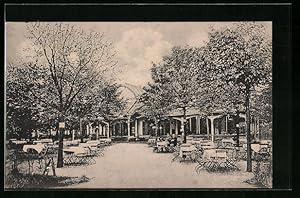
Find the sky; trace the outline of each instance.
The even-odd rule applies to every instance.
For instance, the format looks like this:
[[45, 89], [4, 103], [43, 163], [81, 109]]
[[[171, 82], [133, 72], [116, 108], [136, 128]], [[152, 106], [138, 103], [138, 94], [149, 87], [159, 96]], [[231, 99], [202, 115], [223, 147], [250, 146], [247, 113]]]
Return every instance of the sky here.
[[[139, 86], [145, 86], [151, 79], [150, 69], [152, 65], [152, 61], [156, 63], [161, 61], [163, 56], [168, 55], [170, 52], [172, 47], [179, 45], [184, 46], [186, 45], [198, 47], [203, 46], [208, 39], [208, 31], [210, 26], [218, 27], [231, 25], [233, 23], [227, 22], [143, 22], [71, 22], [86, 30], [90, 30], [104, 33], [106, 39], [113, 42], [117, 55], [119, 71], [116, 76], [117, 83], [127, 83]], [[26, 58], [24, 51], [29, 42], [27, 38], [26, 23], [24, 22], [6, 22], [6, 61], [13, 61], [20, 58]], [[271, 22], [260, 22], [265, 25], [267, 31], [271, 36], [272, 26]]]

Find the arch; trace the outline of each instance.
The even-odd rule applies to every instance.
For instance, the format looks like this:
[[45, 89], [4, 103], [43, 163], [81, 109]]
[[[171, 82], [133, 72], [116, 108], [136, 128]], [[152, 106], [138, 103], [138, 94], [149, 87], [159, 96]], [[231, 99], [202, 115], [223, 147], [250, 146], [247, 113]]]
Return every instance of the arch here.
[[139, 98], [143, 92], [143, 89], [141, 87], [133, 85], [128, 83], [123, 83], [125, 84], [121, 84], [120, 87], [121, 88], [125, 88], [129, 90], [135, 97], [135, 98]]
[[132, 105], [127, 109], [127, 113], [130, 114], [134, 111], [136, 106], [137, 106], [139, 99], [143, 92], [143, 89], [141, 87], [127, 83], [123, 83], [125, 84], [120, 84], [120, 87], [118, 88], [124, 88], [130, 91], [134, 96], [134, 100]]

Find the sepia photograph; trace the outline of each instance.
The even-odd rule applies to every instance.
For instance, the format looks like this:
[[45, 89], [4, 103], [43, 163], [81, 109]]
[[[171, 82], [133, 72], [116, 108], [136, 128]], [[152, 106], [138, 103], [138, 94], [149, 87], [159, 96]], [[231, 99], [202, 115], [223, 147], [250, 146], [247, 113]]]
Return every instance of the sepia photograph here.
[[226, 188], [253, 189], [271, 189], [273, 178], [273, 154], [272, 57], [272, 21], [118, 21], [48, 21], [13, 22], [7, 21], [5, 25], [5, 153], [4, 188], [9, 190], [20, 189], [188, 189]]

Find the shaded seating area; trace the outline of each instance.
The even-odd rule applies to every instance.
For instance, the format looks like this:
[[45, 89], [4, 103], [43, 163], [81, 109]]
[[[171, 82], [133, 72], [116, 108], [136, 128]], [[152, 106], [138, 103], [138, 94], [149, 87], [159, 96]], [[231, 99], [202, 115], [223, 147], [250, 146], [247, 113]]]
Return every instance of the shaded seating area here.
[[227, 151], [225, 150], [227, 149], [211, 149], [207, 150], [204, 150], [203, 153], [202, 158], [198, 161], [198, 165], [195, 168], [196, 172], [199, 173], [203, 168], [209, 172], [222, 171], [222, 172], [227, 171], [235, 170], [239, 170], [239, 169], [236, 164], [236, 160], [230, 156], [229, 156]]
[[93, 164], [96, 162], [94, 158], [99, 156], [103, 157], [104, 155], [105, 147], [111, 145], [111, 139], [101, 139], [97, 140], [93, 140], [87, 141], [84, 143], [79, 143], [78, 145], [74, 146], [65, 146], [63, 150], [64, 152], [64, 164], [67, 165], [86, 165]]
[[90, 152], [89, 153], [89, 149], [84, 147], [70, 147], [63, 150], [64, 152], [64, 164], [67, 165], [82, 165], [91, 164], [95, 163], [94, 157], [96, 156]]
[[39, 174], [48, 175], [50, 169], [52, 166], [53, 175], [57, 175], [55, 173], [55, 167], [56, 163], [55, 160], [57, 156], [58, 147], [52, 144], [48, 144], [38, 143], [36, 144], [27, 144], [22, 146], [24, 147], [20, 150], [14, 150], [14, 168], [17, 168], [17, 166], [22, 164], [26, 166], [25, 164], [27, 164], [28, 165], [26, 169], [28, 174], [39, 173]]
[[169, 148], [169, 142], [167, 141], [157, 141], [155, 146], [153, 148], [153, 152], [160, 153], [165, 152], [169, 152], [168, 146]]

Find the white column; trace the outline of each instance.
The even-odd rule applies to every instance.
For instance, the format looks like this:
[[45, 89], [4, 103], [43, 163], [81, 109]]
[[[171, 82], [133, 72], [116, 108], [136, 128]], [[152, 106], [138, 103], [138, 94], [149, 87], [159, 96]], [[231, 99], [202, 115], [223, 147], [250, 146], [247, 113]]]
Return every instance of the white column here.
[[260, 126], [260, 121], [261, 120], [257, 119], [257, 125], [258, 135], [259, 141], [261, 139], [261, 135]]
[[[100, 127], [98, 125], [98, 130], [95, 130], [96, 134], [96, 140], [100, 139], [99, 138], [99, 133]], [[97, 128], [96, 127], [96, 129], [97, 129]]]
[[200, 134], [200, 117], [198, 116], [196, 116], [196, 134]]
[[138, 120], [136, 118], [135, 123], [135, 137], [138, 137]]
[[190, 133], [192, 133], [192, 117], [191, 119], [190, 117], [189, 122]]
[[107, 133], [107, 138], [110, 138], [110, 130], [109, 132], [110, 126], [108, 122], [107, 124], [107, 131], [106, 129]]
[[138, 128], [139, 126], [138, 134], [142, 136], [143, 134], [143, 120], [141, 120], [143, 119], [139, 120], [139, 123]]
[[208, 136], [209, 134], [209, 127], [208, 116], [206, 119], [207, 133]]
[[199, 134], [201, 134], [201, 117], [199, 115]]
[[89, 135], [89, 125], [87, 123], [86, 128], [86, 135]]
[[211, 140], [214, 141], [214, 134], [215, 136], [214, 132], [215, 134], [214, 129], [214, 118], [212, 118], [214, 117], [210, 118], [211, 122]]
[[99, 126], [99, 135], [102, 136], [103, 134], [101, 133], [103, 133], [102, 129], [102, 125], [100, 123]]
[[131, 130], [130, 123], [130, 119], [128, 119], [127, 122], [127, 127], [128, 135], [127, 133], [128, 136], [128, 140], [130, 138]]
[[178, 122], [179, 121], [175, 120], [175, 131], [176, 137], [178, 134]]
[[72, 142], [74, 140], [75, 130], [73, 128], [72, 133]]
[[90, 127], [89, 140], [91, 140], [91, 137], [93, 133], [93, 127], [91, 125]]
[[228, 133], [228, 115], [226, 115], [225, 120], [225, 131], [227, 135]]
[[182, 138], [185, 134], [184, 133], [184, 122], [182, 118], [181, 121], [181, 126], [180, 129]]

